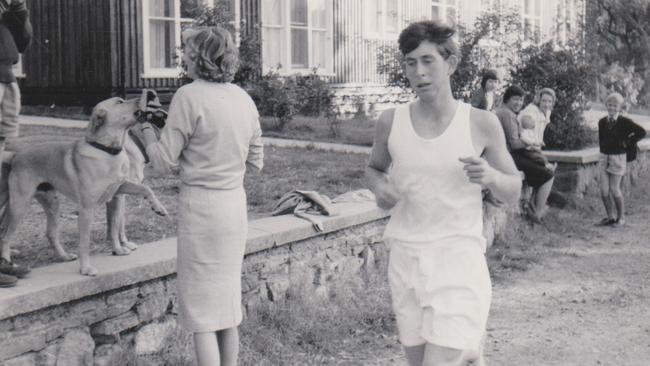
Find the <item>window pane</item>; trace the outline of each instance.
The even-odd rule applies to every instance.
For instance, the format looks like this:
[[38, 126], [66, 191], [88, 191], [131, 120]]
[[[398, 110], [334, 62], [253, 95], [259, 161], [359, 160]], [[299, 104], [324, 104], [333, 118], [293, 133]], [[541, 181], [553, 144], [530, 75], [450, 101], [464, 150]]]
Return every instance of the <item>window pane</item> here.
[[312, 31], [312, 67], [317, 67], [325, 69], [327, 66], [327, 61], [326, 57], [328, 48], [327, 47], [327, 32], [323, 31]]
[[314, 28], [327, 28], [327, 19], [326, 0], [311, 0], [310, 4], [311, 18], [312, 24], [310, 25]]
[[456, 5], [456, 0], [447, 0], [447, 4], [448, 6], [452, 6], [455, 7]]
[[150, 66], [154, 68], [171, 68], [175, 67], [175, 60], [176, 56], [175, 51], [175, 43], [174, 22], [161, 20], [150, 20]]
[[398, 0], [387, 0], [386, 7], [386, 32], [391, 33], [397, 33], [399, 29], [398, 8]]
[[275, 69], [282, 64], [282, 54], [286, 49], [285, 40], [282, 29], [264, 28], [262, 47], [263, 46], [262, 54], [264, 66]]
[[432, 0], [432, 3], [436, 4], [441, 2], [439, 1], [441, 0]]
[[532, 3], [531, 5], [532, 0], [524, 0], [524, 14], [529, 15], [531, 14], [532, 10]]
[[262, 19], [263, 25], [283, 25], [283, 14], [282, 9], [281, 0], [265, 0], [263, 4], [263, 10]]
[[175, 12], [174, 11], [174, 0], [149, 0], [149, 8], [150, 16], [159, 17], [174, 17]]
[[440, 20], [440, 8], [437, 6], [432, 6], [432, 10], [431, 17], [432, 20]]
[[541, 16], [541, 0], [534, 0], [535, 2], [535, 16]]
[[291, 31], [291, 63], [292, 68], [308, 68], [308, 31], [305, 29], [297, 29], [293, 28]]
[[380, 22], [380, 17], [381, 11], [378, 2], [375, 0], [368, 0], [365, 2], [366, 8], [366, 16], [368, 24], [367, 23], [367, 28], [369, 32], [373, 32], [377, 33], [380, 32], [379, 26]]
[[447, 23], [450, 24], [454, 24], [456, 23], [457, 15], [456, 10], [457, 9], [449, 7], [451, 8], [447, 8]]
[[307, 0], [291, 0], [291, 25], [301, 25], [306, 26], [308, 21], [307, 10]]

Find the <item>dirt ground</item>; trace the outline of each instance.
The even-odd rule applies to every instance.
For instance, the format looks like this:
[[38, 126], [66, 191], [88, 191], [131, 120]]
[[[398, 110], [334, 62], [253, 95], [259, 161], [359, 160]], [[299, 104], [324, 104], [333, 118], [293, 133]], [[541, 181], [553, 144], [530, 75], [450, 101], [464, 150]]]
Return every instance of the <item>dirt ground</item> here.
[[609, 365], [644, 366], [650, 364], [650, 258], [649, 227], [650, 209], [639, 202], [624, 228], [599, 228], [593, 238], [569, 238], [565, 244], [552, 251], [553, 256], [506, 281], [495, 285], [489, 323], [486, 356], [489, 365], [582, 365]]
[[[550, 247], [546, 257], [523, 272], [514, 270], [494, 283], [492, 307], [488, 324], [488, 334], [485, 353], [488, 366], [519, 366], [524, 365], [547, 366], [586, 366], [590, 365], [623, 366], [646, 366], [650, 364], [650, 239], [650, 209], [644, 202], [637, 202], [628, 211], [627, 225], [623, 228], [589, 228], [589, 239], [578, 235], [566, 235], [566, 242]], [[398, 347], [391, 347], [378, 352], [375, 361], [362, 364], [408, 366]], [[587, 213], [597, 221], [598, 212]]]

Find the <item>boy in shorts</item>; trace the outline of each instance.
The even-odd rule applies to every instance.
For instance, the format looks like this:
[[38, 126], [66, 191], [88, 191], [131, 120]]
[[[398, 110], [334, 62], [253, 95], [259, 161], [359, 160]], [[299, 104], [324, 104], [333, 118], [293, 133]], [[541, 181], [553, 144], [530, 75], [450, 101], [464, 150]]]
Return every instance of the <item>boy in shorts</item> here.
[[376, 125], [375, 138], [366, 173], [369, 188], [375, 193], [379, 207], [391, 210], [391, 217], [383, 237], [390, 249], [388, 278], [401, 342], [411, 366], [435, 365], [440, 366], [483, 365], [482, 345], [491, 299], [491, 284], [485, 256], [486, 241], [482, 233], [483, 226], [481, 189], [486, 188], [499, 200], [507, 204], [516, 204], [521, 188], [521, 179], [506, 146], [504, 134], [499, 121], [493, 113], [475, 108], [453, 98], [449, 79], [460, 61], [460, 52], [453, 38], [454, 29], [433, 21], [423, 21], [410, 24], [399, 36], [399, 47], [403, 57], [405, 75], [418, 97], [416, 101], [385, 111]]
[[[599, 120], [598, 128], [600, 152], [598, 165], [599, 169], [599, 179], [601, 195], [605, 208], [607, 216], [597, 223], [598, 226], [623, 226], [625, 222], [624, 200], [621, 190], [621, 181], [626, 171], [627, 159], [626, 150], [630, 147], [635, 147], [637, 142], [645, 137], [646, 133], [645, 129], [635, 123], [630, 119], [620, 115], [624, 99], [620, 93], [612, 93], [604, 100], [609, 115]], [[614, 206], [616, 211], [616, 217], [614, 217]]]

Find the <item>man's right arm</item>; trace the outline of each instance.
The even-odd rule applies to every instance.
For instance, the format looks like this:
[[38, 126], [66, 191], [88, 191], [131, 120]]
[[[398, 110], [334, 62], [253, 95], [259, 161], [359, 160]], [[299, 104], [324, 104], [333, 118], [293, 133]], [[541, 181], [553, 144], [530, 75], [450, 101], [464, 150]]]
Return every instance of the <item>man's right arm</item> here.
[[366, 181], [369, 189], [375, 194], [378, 206], [384, 209], [390, 209], [397, 203], [399, 196], [395, 188], [390, 181], [387, 171], [390, 167], [392, 160], [388, 150], [388, 138], [390, 134], [394, 114], [394, 110], [388, 110], [381, 115], [376, 125], [374, 142], [367, 167], [365, 173]]

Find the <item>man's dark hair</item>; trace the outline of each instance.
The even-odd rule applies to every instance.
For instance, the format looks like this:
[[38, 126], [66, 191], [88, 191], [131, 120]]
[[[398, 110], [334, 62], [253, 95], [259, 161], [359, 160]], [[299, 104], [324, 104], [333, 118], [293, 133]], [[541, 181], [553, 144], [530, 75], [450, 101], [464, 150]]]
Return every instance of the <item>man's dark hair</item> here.
[[483, 73], [483, 74], [481, 82], [481, 86], [484, 90], [486, 84], [488, 80], [498, 80], [497, 72], [495, 70], [489, 69]]
[[503, 97], [503, 103], [508, 103], [509, 99], [515, 96], [517, 96], [524, 97], [526, 93], [525, 92], [520, 86], [516, 85], [510, 85], [505, 91]]
[[426, 20], [412, 23], [405, 28], [400, 34], [398, 41], [399, 49], [404, 56], [417, 48], [423, 41], [428, 41], [437, 45], [437, 49], [441, 56], [445, 59], [452, 55], [460, 56], [460, 52], [457, 43], [452, 39], [455, 32], [453, 28], [435, 21]]

